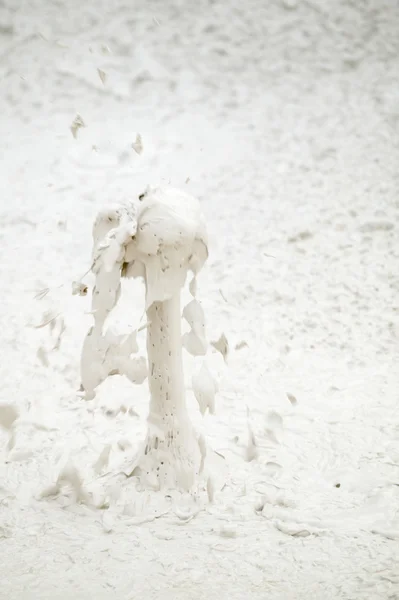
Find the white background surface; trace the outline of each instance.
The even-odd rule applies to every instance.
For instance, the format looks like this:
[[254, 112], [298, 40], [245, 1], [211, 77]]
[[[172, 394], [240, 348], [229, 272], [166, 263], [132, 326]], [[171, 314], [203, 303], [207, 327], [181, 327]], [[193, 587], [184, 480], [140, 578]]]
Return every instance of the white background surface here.
[[[19, 406], [14, 445], [7, 448], [9, 433], [0, 431], [0, 598], [6, 600], [137, 600], [205, 600], [399, 599], [398, 227], [399, 5], [387, 0], [364, 1], [235, 1], [6, 1], [0, 4], [0, 103], [1, 377], [0, 402]], [[215, 502], [208, 506], [204, 492], [198, 502], [203, 508], [192, 520], [183, 520], [179, 501], [157, 508], [159, 499], [136, 491], [132, 480], [112, 480], [144, 436], [148, 391], [117, 379], [105, 383], [94, 403], [78, 399], [80, 348], [89, 323], [90, 298], [71, 297], [71, 284], [90, 267], [92, 220], [105, 202], [137, 196], [148, 183], [170, 183], [200, 197], [208, 225], [211, 255], [198, 284], [211, 340], [224, 332], [232, 348], [227, 366], [210, 356], [221, 377], [216, 415], [200, 423], [190, 390], [188, 396], [193, 420], [202, 428], [211, 447], [225, 456], [214, 465]], [[76, 503], [72, 492], [57, 499], [39, 499], [67, 461], [79, 471], [88, 494], [109, 496], [108, 511]], [[55, 338], [47, 327], [35, 329], [48, 309], [63, 316], [66, 328], [59, 351], [51, 351]], [[135, 326], [143, 308], [143, 292], [127, 289], [120, 317]], [[99, 480], [92, 467], [106, 444], [111, 444], [108, 475]], [[258, 457], [245, 461], [249, 424], [256, 438]], [[86, 124], [74, 140], [69, 127], [78, 113]], [[145, 150], [139, 157], [130, 146], [140, 132]], [[123, 405], [136, 411], [106, 416]], [[51, 290], [41, 301], [34, 294], [45, 287]], [[193, 364], [186, 360], [188, 385]], [[96, 69], [106, 72], [104, 85]], [[242, 340], [249, 346], [234, 350]]]

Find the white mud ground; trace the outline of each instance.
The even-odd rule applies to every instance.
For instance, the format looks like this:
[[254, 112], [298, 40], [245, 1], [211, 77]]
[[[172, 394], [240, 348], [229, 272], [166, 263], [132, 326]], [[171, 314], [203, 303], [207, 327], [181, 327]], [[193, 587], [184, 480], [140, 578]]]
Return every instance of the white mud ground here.
[[[223, 1], [4, 1], [0, 5], [0, 96], [1, 378], [0, 403], [17, 406], [20, 419], [0, 433], [0, 600], [203, 600], [399, 599], [399, 407], [398, 403], [399, 183], [399, 9], [396, 1]], [[199, 280], [199, 293], [208, 321], [208, 336], [215, 341], [224, 332], [232, 349], [226, 367], [214, 352], [209, 360], [221, 376], [215, 416], [201, 421], [189, 389], [190, 415], [217, 454], [214, 461], [214, 502], [209, 506], [202, 488], [194, 506], [186, 497], [172, 500], [137, 492], [134, 481], [116, 476], [144, 437], [148, 400], [146, 386], [135, 387], [116, 377], [103, 385], [95, 402], [78, 398], [80, 347], [90, 322], [89, 299], [71, 295], [71, 286], [90, 266], [92, 220], [104, 203], [138, 195], [147, 183], [170, 183], [200, 197], [208, 223], [211, 256]], [[143, 306], [143, 290], [127, 288], [120, 312], [121, 324], [138, 324]], [[67, 480], [59, 495], [41, 498], [67, 464]], [[86, 124], [73, 137], [70, 127], [78, 113]], [[54, 327], [33, 328], [49, 319], [48, 310], [57, 318]], [[131, 148], [139, 132], [142, 137], [142, 155]], [[194, 360], [186, 359], [188, 386]], [[51, 288], [43, 298], [34, 298], [37, 290]], [[103, 509], [93, 507], [103, 494]]]

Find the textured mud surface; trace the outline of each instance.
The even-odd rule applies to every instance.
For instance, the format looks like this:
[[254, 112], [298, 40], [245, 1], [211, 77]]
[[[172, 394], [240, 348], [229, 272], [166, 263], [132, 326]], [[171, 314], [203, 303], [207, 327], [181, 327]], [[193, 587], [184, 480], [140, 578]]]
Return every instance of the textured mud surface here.
[[[399, 119], [399, 9], [393, 2], [250, 1], [242, 8], [233, 0], [222, 2], [41, 2], [9, 2], [0, 4], [0, 146], [1, 335], [1, 404], [18, 408], [0, 408], [0, 549], [0, 597], [8, 600], [209, 599], [399, 599], [399, 515], [398, 339]], [[215, 415], [200, 419], [189, 389], [191, 416], [216, 454], [214, 489], [199, 489], [196, 512], [187, 498], [161, 500], [135, 490], [132, 480], [117, 476], [144, 436], [149, 392], [116, 378], [104, 384], [95, 403], [78, 398], [80, 348], [89, 323], [89, 298], [72, 296], [71, 286], [90, 266], [92, 220], [104, 203], [140, 194], [148, 183], [169, 182], [201, 198], [210, 236], [210, 258], [199, 280], [200, 297], [208, 322], [208, 337], [215, 341], [224, 333], [231, 347], [226, 367], [216, 350], [212, 358], [221, 377]], [[120, 312], [121, 323], [139, 323], [143, 307], [143, 290], [127, 290]], [[187, 386], [194, 364], [187, 358]]]

